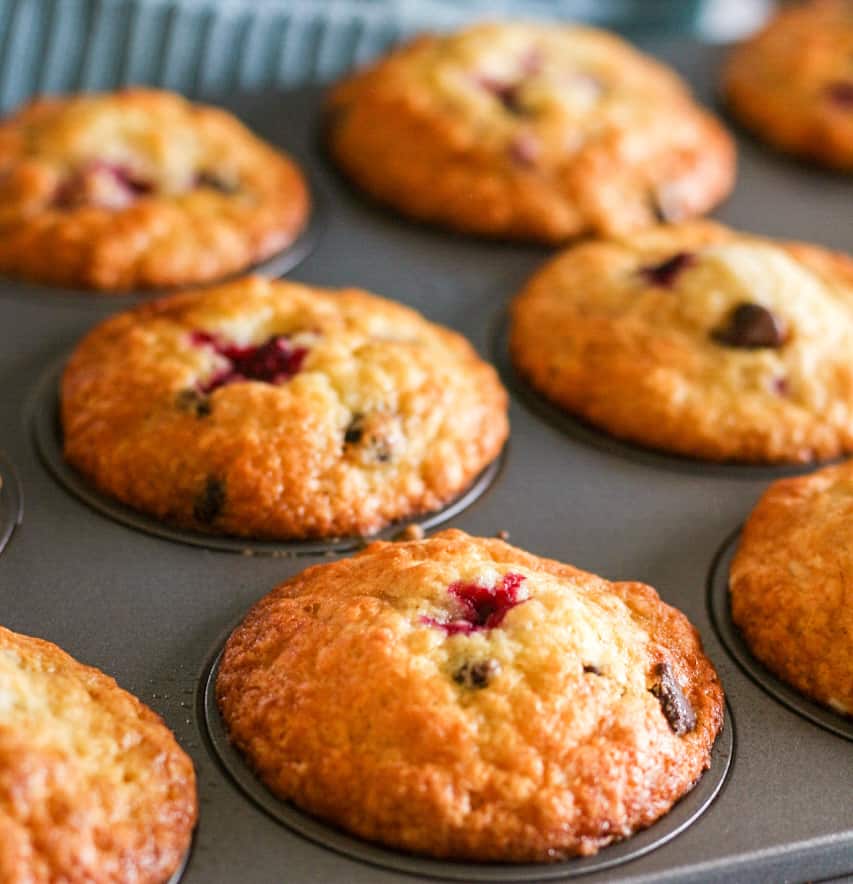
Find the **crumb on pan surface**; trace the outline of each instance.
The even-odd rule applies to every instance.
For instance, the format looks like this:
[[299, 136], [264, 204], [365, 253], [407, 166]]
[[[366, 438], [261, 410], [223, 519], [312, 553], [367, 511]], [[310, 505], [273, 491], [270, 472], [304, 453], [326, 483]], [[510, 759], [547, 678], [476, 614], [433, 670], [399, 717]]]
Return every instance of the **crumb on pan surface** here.
[[723, 692], [692, 625], [649, 587], [636, 583], [613, 583], [566, 565], [532, 556], [495, 539], [476, 539], [454, 529], [411, 544], [377, 542], [352, 558], [307, 569], [261, 600], [228, 640], [217, 679], [217, 698], [231, 739], [271, 791], [313, 814], [371, 841], [436, 857], [485, 861], [550, 861], [592, 853], [653, 823], [690, 789], [710, 763], [711, 747], [723, 723]]

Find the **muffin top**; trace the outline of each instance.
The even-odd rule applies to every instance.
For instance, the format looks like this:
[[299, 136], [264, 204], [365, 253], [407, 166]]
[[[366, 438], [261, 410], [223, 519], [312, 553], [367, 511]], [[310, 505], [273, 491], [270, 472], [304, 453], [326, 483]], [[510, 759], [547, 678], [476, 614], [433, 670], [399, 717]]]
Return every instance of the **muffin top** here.
[[415, 543], [375, 543], [355, 557], [307, 569], [261, 600], [228, 640], [217, 678], [217, 698], [231, 738], [272, 791], [310, 812], [374, 841], [438, 857], [492, 861], [544, 861], [590, 853], [653, 822], [692, 786], [709, 763], [710, 751], [723, 719], [722, 692], [693, 627], [649, 587], [636, 583], [612, 583], [567, 565], [535, 557], [497, 540], [478, 539], [452, 529]]
[[656, 448], [704, 459], [762, 462], [793, 462], [832, 457], [853, 449], [853, 263], [850, 258], [809, 245], [773, 242], [704, 221], [651, 230], [627, 239], [588, 242], [565, 251], [535, 275], [512, 306], [511, 350], [516, 365], [537, 389], [562, 406], [615, 435]]
[[352, 178], [374, 196], [411, 216], [471, 232], [555, 242], [587, 231], [620, 232], [647, 226], [662, 217], [673, 221], [706, 211], [726, 195], [734, 179], [734, 149], [730, 138], [717, 121], [694, 103], [687, 89], [672, 71], [610, 34], [590, 28], [522, 23], [479, 24], [449, 35], [421, 37], [340, 84], [330, 96], [330, 144], [337, 161]]
[[94, 884], [161, 884], [179, 867], [188, 848], [198, 812], [193, 764], [158, 717], [103, 673], [79, 663], [51, 643], [17, 634], [0, 626], [0, 880], [14, 884], [50, 884], [61, 881], [85, 881]]
[[122, 92], [39, 99], [0, 122], [0, 272], [53, 284], [111, 290], [175, 286], [214, 280], [241, 270], [287, 246], [305, 225], [309, 207], [309, 195], [300, 171], [284, 154], [254, 136], [234, 116], [213, 107], [193, 104], [170, 92], [131, 88]]
[[62, 420], [66, 458], [100, 489], [141, 510], [182, 525], [211, 532], [270, 538], [328, 537], [372, 533], [392, 521], [438, 508], [463, 491], [498, 454], [508, 433], [507, 397], [494, 372], [459, 334], [429, 323], [413, 310], [357, 290], [332, 291], [250, 277], [218, 288], [173, 296], [109, 318], [86, 337], [69, 360], [62, 382]]
[[766, 491], [746, 523], [729, 577], [733, 620], [743, 632], [754, 654], [778, 675], [805, 694], [843, 714], [853, 715], [853, 610], [848, 597], [848, 585], [853, 576], [853, 554], [850, 542], [850, 526], [853, 522], [853, 461], [808, 475], [777, 481]]
[[725, 70], [724, 87], [729, 104], [738, 117], [759, 135], [782, 149], [842, 170], [853, 171], [853, 72], [850, 61], [853, 56], [853, 7], [848, 0], [813, 0], [809, 2], [785, 5], [762, 31], [734, 50]]

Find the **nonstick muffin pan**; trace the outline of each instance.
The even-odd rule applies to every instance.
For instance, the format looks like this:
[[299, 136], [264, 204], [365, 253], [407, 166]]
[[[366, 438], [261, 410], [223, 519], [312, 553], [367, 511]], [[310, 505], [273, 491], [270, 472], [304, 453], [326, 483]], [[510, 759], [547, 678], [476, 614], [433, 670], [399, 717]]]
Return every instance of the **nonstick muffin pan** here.
[[[137, 299], [81, 295], [67, 297], [24, 284], [0, 283], [0, 335], [0, 466], [6, 490], [7, 463], [14, 464], [26, 504], [25, 516], [0, 557], [0, 623], [56, 642], [75, 657], [103, 669], [161, 714], [197, 764], [201, 819], [183, 880], [192, 884], [273, 884], [277, 882], [407, 882], [417, 880], [558, 880], [578, 876], [589, 882], [766, 882], [814, 880], [853, 873], [853, 742], [756, 683], [757, 663], [730, 648], [730, 636], [709, 607], [707, 587], [726, 580], [716, 554], [741, 524], [769, 481], [792, 470], [709, 465], [640, 450], [543, 411], [511, 373], [500, 343], [507, 302], [550, 251], [469, 239], [407, 223], [358, 197], [331, 169], [318, 144], [320, 90], [221, 100], [263, 136], [291, 151], [307, 168], [327, 207], [323, 234], [312, 254], [290, 272], [291, 278], [325, 286], [358, 285], [400, 301], [467, 335], [484, 357], [497, 362], [511, 393], [512, 434], [499, 471], [481, 497], [451, 515], [448, 524], [479, 535], [508, 531], [512, 544], [613, 578], [647, 581], [697, 625], [729, 698], [726, 728], [715, 750], [715, 765], [686, 799], [652, 828], [594, 858], [537, 868], [436, 863], [365, 845], [306, 817], [266, 794], [227, 744], [209, 694], [209, 677], [226, 635], [255, 601], [284, 579], [340, 550], [283, 548], [278, 555], [240, 555], [244, 543], [213, 548], [139, 530], [70, 493], [46, 464], [56, 457], [55, 372], [75, 343], [93, 324]], [[738, 189], [717, 216], [734, 226], [849, 250], [853, 181], [793, 163], [746, 139], [741, 139]], [[658, 48], [658, 54], [686, 72], [705, 101], [713, 101], [719, 51], [685, 44]], [[15, 503], [0, 492], [0, 524]], [[53, 454], [38, 451], [46, 427]]]

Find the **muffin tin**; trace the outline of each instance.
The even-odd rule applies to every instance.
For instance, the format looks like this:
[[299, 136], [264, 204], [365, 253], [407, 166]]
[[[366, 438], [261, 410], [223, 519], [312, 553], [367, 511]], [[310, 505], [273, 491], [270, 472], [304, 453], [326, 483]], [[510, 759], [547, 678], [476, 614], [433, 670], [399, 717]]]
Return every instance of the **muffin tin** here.
[[[82, 661], [100, 667], [161, 714], [197, 765], [201, 817], [183, 881], [200, 884], [265, 884], [272, 881], [405, 882], [416, 880], [562, 880], [582, 874], [584, 882], [805, 881], [853, 873], [853, 766], [849, 739], [804, 714], [803, 705], [782, 703], [755, 682], [757, 664], [734, 648], [725, 623], [725, 561], [715, 554], [746, 516], [769, 481], [792, 470], [707, 465], [632, 448], [547, 409], [511, 372], [503, 342], [506, 303], [549, 250], [468, 239], [410, 224], [364, 201], [332, 172], [317, 143], [320, 90], [229, 98], [226, 104], [265, 137], [293, 152], [306, 166], [327, 207], [324, 234], [311, 255], [291, 272], [294, 279], [329, 286], [359, 285], [407, 304], [467, 335], [485, 357], [496, 360], [511, 392], [512, 433], [500, 471], [478, 499], [447, 514], [450, 524], [482, 536], [508, 530], [512, 544], [617, 579], [646, 580], [696, 624], [725, 685], [729, 704], [726, 728], [715, 749], [715, 766], [674, 810], [647, 831], [592, 858], [533, 868], [432, 862], [366, 845], [304, 816], [266, 793], [228, 745], [210, 697], [209, 680], [225, 635], [259, 597], [306, 566], [342, 549], [277, 543], [274, 555], [239, 555], [255, 544], [204, 542], [169, 531], [136, 531], [104, 503], [67, 492], [59, 462], [55, 396], [57, 371], [72, 346], [93, 324], [137, 299], [61, 294], [15, 282], [0, 283], [0, 338], [0, 475], [0, 537], [15, 522], [20, 503], [6, 457], [16, 465], [27, 504], [26, 516], [0, 556], [0, 623], [54, 641]], [[741, 140], [739, 189], [718, 217], [739, 227], [848, 249], [852, 181], [785, 161], [749, 140]], [[685, 72], [706, 101], [712, 101], [718, 51], [684, 44], [650, 48]]]

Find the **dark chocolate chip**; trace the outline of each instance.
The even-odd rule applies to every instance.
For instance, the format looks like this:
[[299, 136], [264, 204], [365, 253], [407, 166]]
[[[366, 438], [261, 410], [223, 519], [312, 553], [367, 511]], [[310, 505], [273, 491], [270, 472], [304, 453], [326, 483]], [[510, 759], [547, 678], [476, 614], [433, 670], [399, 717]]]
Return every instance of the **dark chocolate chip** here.
[[209, 398], [199, 391], [192, 389], [186, 389], [179, 392], [176, 398], [176, 405], [179, 409], [192, 412], [197, 417], [201, 418], [209, 416], [212, 412], [212, 406]]
[[224, 480], [213, 476], [209, 476], [202, 491], [196, 498], [193, 509], [193, 515], [198, 522], [208, 525], [213, 523], [220, 514], [225, 503], [226, 496]]
[[467, 688], [477, 690], [487, 687], [500, 672], [501, 668], [500, 663], [492, 658], [480, 661], [464, 663], [453, 675], [454, 681]]
[[597, 666], [590, 664], [585, 664], [583, 667], [583, 672], [587, 674], [602, 675], [602, 670]]
[[202, 170], [196, 174], [194, 183], [196, 187], [211, 189], [226, 195], [232, 195], [239, 191], [239, 184], [232, 178], [226, 178], [216, 173], [209, 170]]
[[712, 331], [711, 336], [714, 341], [725, 346], [747, 349], [768, 348], [780, 348], [787, 340], [787, 330], [783, 321], [768, 309], [758, 304], [748, 303], [741, 303], [730, 312], [723, 325]]
[[496, 98], [507, 112], [516, 116], [525, 114], [525, 109], [521, 99], [521, 91], [522, 81], [504, 81], [495, 79], [488, 76], [483, 76], [478, 79], [480, 86]]
[[355, 414], [345, 430], [344, 437], [344, 443], [354, 445], [360, 443], [364, 434], [364, 416], [360, 414]]
[[696, 715], [689, 701], [683, 692], [669, 664], [664, 662], [656, 665], [654, 675], [657, 680], [650, 690], [653, 695], [659, 700], [662, 711], [667, 720], [672, 731], [678, 736], [682, 736], [696, 728]]
[[835, 104], [846, 109], [853, 109], [853, 81], [840, 80], [828, 84], [825, 89], [825, 94], [827, 98]]
[[666, 287], [671, 287], [682, 272], [696, 263], [696, 257], [693, 253], [685, 252], [680, 252], [658, 264], [642, 267], [639, 272], [650, 284]]

